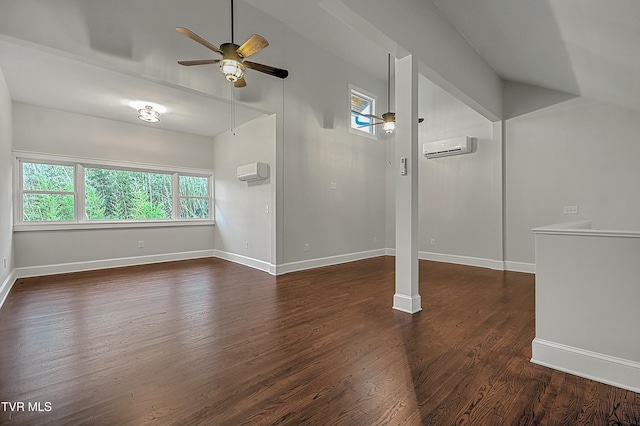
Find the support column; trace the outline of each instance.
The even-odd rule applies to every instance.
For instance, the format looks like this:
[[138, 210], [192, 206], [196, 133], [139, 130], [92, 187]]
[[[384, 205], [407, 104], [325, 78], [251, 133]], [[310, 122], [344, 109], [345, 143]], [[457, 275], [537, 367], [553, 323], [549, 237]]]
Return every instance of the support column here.
[[410, 55], [402, 59], [396, 61], [395, 85], [396, 91], [396, 149], [395, 154], [397, 171], [396, 172], [396, 286], [393, 305], [394, 309], [412, 314], [421, 311], [421, 298], [419, 294], [418, 253], [419, 248], [418, 241], [418, 161], [419, 157], [418, 142], [418, 67], [416, 59]]

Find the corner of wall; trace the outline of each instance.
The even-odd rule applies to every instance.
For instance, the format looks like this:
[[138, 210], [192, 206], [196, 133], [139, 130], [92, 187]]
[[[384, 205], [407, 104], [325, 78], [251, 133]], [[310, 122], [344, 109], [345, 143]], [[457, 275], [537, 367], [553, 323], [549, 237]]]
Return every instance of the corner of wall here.
[[13, 230], [13, 153], [12, 102], [8, 88], [1, 69], [0, 70], [0, 194], [0, 292], [0, 307], [4, 301], [14, 281], [14, 253]]

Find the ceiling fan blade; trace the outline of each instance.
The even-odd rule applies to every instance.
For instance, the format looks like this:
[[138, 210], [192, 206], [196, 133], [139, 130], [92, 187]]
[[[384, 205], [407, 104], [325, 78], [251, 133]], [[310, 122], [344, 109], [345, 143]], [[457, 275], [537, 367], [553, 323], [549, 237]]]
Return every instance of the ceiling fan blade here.
[[188, 37], [206, 47], [215, 52], [222, 54], [222, 51], [217, 47], [198, 35], [186, 28], [182, 27], [176, 27], [176, 30], [182, 34]]
[[287, 70], [283, 69], [276, 68], [271, 66], [261, 64], [249, 61], [243, 61], [243, 64], [247, 67], [257, 71], [261, 72], [283, 79], [287, 77], [289, 73]]
[[240, 57], [246, 58], [266, 47], [269, 45], [268, 41], [261, 36], [256, 34], [254, 34], [237, 49], [236, 52]]
[[382, 122], [378, 122], [380, 123], [373, 123], [365, 125], [359, 126], [356, 128], [361, 128], [374, 126], [382, 124], [385, 124]]
[[244, 87], [247, 85], [246, 81], [244, 77], [243, 77], [239, 79], [234, 83], [234, 87], [239, 88]]
[[216, 59], [212, 59], [208, 60], [196, 60], [182, 61], [178, 61], [179, 64], [185, 66], [203, 65], [210, 64], [215, 64], [220, 62], [220, 60]]
[[379, 117], [375, 115], [362, 113], [354, 110], [351, 110], [352, 113], [362, 116], [366, 117], [375, 118], [379, 120], [385, 120], [381, 117]]

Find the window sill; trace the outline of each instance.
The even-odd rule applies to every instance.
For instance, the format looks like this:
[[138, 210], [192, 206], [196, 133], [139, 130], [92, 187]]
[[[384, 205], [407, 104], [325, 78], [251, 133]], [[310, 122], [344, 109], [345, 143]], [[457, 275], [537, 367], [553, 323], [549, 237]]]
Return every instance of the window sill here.
[[78, 230], [107, 229], [136, 228], [178, 227], [191, 226], [215, 226], [215, 220], [182, 220], [180, 221], [155, 221], [133, 222], [107, 221], [93, 222], [43, 223], [31, 224], [23, 223], [14, 225], [13, 232], [38, 231]]
[[378, 138], [377, 134], [373, 133], [373, 134], [365, 132], [361, 130], [352, 128], [353, 127], [349, 127], [349, 132], [355, 135], [356, 135], [369, 139], [374, 140], [378, 140]]

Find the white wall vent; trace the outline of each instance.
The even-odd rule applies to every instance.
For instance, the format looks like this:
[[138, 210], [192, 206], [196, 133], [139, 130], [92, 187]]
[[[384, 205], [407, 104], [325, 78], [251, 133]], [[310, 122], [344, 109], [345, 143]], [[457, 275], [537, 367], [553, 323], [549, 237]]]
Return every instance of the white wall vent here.
[[465, 137], [460, 137], [441, 141], [429, 142], [423, 144], [423, 155], [427, 158], [436, 158], [440, 157], [464, 154], [473, 152], [474, 142], [476, 138], [467, 136]]
[[237, 178], [241, 181], [250, 181], [263, 180], [269, 178], [269, 167], [267, 163], [257, 162], [237, 167]]

